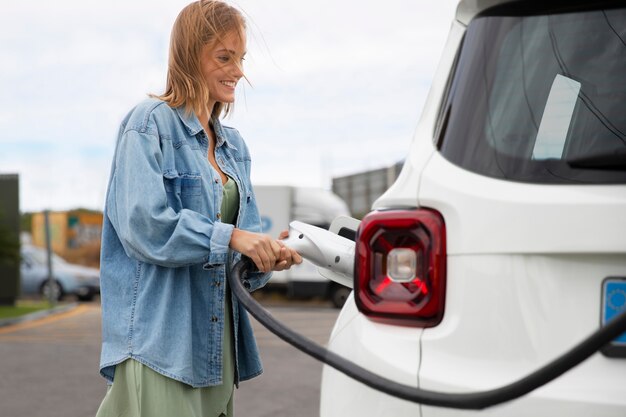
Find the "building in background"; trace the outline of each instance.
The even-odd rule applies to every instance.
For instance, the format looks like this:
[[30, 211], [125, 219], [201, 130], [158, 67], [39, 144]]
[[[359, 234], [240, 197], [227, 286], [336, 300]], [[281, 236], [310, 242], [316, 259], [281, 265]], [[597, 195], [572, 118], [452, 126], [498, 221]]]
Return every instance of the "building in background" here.
[[391, 186], [398, 176], [405, 161], [400, 161], [392, 166], [358, 173], [340, 177], [333, 178], [332, 183], [332, 191], [343, 199], [347, 204], [353, 217], [360, 219], [369, 212], [374, 201], [379, 197]]
[[[50, 235], [52, 250], [70, 262], [93, 266], [99, 266], [100, 241], [102, 229], [103, 216], [101, 212], [85, 210], [49, 212]], [[36, 246], [42, 247], [46, 246], [44, 213], [33, 213], [31, 223], [32, 243]]]

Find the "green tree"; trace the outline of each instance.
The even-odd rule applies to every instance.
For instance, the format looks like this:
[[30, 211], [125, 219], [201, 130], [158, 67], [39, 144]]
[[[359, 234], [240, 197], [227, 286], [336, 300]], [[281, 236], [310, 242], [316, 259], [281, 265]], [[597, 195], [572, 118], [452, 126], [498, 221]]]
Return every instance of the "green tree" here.
[[19, 264], [20, 256], [20, 246], [18, 237], [16, 236], [9, 230], [0, 221], [0, 264], [7, 264], [12, 265]]
[[31, 212], [25, 212], [21, 214], [20, 219], [20, 230], [22, 231], [31, 232], [32, 225], [32, 221], [33, 213]]

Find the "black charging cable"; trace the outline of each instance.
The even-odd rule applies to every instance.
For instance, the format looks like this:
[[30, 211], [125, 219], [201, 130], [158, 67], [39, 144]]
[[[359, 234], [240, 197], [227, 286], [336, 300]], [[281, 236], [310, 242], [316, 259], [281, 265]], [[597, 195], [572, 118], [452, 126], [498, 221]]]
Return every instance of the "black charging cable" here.
[[398, 398], [425, 405], [461, 409], [482, 409], [516, 399], [553, 380], [582, 362], [626, 330], [626, 311], [613, 320], [559, 357], [521, 379], [499, 388], [480, 392], [468, 393], [444, 393], [421, 389], [397, 383], [373, 373], [338, 355], [320, 346], [313, 341], [295, 332], [278, 321], [251, 296], [242, 283], [253, 266], [249, 259], [245, 258], [236, 263], [229, 278], [229, 282], [232, 291], [247, 311], [265, 327], [280, 338], [305, 353], [356, 380], [374, 389]]

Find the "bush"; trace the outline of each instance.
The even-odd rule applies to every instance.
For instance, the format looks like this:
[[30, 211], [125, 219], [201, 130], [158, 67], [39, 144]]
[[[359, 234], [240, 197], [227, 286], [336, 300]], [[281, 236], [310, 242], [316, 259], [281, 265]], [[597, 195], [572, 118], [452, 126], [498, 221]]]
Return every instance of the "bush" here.
[[20, 249], [19, 240], [8, 230], [4, 226], [0, 224], [0, 264], [10, 265], [14, 265], [19, 264], [20, 256]]

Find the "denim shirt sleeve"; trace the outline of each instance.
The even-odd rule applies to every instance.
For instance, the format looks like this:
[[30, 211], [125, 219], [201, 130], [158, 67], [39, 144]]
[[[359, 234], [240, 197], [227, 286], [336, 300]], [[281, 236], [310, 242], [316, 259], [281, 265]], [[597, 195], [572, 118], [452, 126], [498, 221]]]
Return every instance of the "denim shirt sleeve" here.
[[249, 287], [247, 291], [252, 292], [262, 287], [268, 282], [272, 275], [272, 272], [265, 273], [259, 272], [253, 272], [248, 275]]
[[107, 198], [108, 216], [127, 254], [132, 257], [141, 261], [167, 267], [177, 267], [203, 263], [211, 265], [222, 264], [226, 262], [233, 225], [216, 222], [199, 213], [185, 208], [177, 212], [168, 206], [166, 193], [163, 181], [162, 156], [159, 139], [156, 135], [128, 129], [122, 136], [117, 146], [109, 192]]

